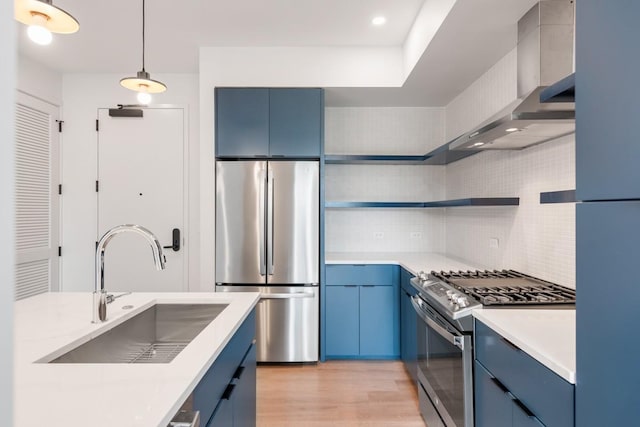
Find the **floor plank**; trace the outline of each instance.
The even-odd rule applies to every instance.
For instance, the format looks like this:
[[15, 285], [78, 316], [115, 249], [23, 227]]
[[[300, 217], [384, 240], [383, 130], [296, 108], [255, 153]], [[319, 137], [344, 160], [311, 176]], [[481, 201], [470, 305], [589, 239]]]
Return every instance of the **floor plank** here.
[[258, 367], [257, 378], [257, 427], [299, 427], [334, 426], [339, 427], [356, 426], [379, 427], [424, 427], [425, 425], [419, 413], [416, 391], [401, 362], [397, 361], [332, 361], [315, 365], [263, 365]]

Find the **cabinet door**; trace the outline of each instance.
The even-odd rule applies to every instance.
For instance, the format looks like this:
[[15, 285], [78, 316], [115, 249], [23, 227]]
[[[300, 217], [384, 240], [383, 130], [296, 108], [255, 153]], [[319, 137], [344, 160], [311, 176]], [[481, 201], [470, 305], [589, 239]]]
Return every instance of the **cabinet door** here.
[[325, 288], [326, 296], [326, 350], [327, 356], [357, 356], [359, 353], [359, 292], [357, 286], [328, 286]]
[[397, 314], [395, 307], [397, 303], [397, 287], [389, 286], [360, 286], [360, 354], [363, 356], [377, 356], [390, 357], [397, 356], [399, 352], [399, 345], [396, 344], [396, 337], [394, 328], [395, 318]]
[[269, 153], [269, 89], [241, 88], [217, 88], [216, 93], [216, 157], [243, 157], [247, 158], [260, 157], [267, 157]]
[[400, 288], [400, 294], [401, 304], [400, 308], [401, 314], [400, 336], [401, 344], [400, 343], [401, 358], [407, 370], [413, 381], [417, 381], [417, 325], [418, 317], [411, 303], [411, 297], [404, 289]]
[[321, 152], [323, 106], [321, 89], [269, 89], [269, 139], [270, 143], [269, 154], [273, 157], [319, 157]]
[[510, 427], [513, 422], [513, 401], [501, 384], [497, 382], [481, 364], [475, 361], [475, 381], [474, 385], [475, 401], [475, 423], [476, 427]]
[[527, 409], [520, 406], [518, 402], [514, 401], [513, 406], [513, 427], [544, 427], [544, 425]]
[[247, 354], [244, 361], [234, 375], [234, 379], [236, 382], [233, 398], [233, 419], [235, 427], [252, 427], [256, 425], [256, 346], [252, 345]]
[[218, 404], [213, 414], [209, 420], [206, 424], [206, 427], [233, 427], [233, 406], [231, 400], [227, 399], [221, 399]]

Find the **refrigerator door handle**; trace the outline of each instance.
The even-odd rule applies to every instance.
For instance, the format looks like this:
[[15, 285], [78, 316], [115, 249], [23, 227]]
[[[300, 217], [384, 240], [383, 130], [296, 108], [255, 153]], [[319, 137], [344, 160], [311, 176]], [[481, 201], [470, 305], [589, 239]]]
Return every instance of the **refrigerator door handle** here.
[[315, 298], [315, 294], [312, 292], [309, 293], [305, 292], [298, 292], [296, 293], [280, 293], [282, 294], [274, 293], [262, 293], [260, 298], [261, 300], [280, 299], [294, 299], [311, 298]]
[[273, 275], [274, 269], [274, 198], [274, 193], [275, 185], [274, 187], [275, 178], [274, 180], [273, 170], [269, 167], [268, 174], [268, 195], [267, 240], [269, 247], [267, 258], [268, 269], [267, 272], [268, 275]]
[[259, 265], [259, 272], [263, 277], [266, 273], [266, 259], [265, 261], [266, 253], [266, 242], [264, 221], [266, 221], [266, 207], [267, 177], [266, 172], [264, 169], [260, 171], [260, 182], [259, 207], [259, 215], [263, 222], [263, 226], [259, 228], [259, 244], [260, 248]]

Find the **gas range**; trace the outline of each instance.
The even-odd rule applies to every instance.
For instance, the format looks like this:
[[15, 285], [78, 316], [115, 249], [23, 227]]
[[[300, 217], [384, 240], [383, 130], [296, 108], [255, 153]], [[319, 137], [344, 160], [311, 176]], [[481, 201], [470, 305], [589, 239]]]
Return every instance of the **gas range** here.
[[472, 310], [486, 306], [491, 308], [500, 307], [522, 308], [532, 306], [544, 306], [569, 307], [575, 304], [575, 290], [511, 270], [478, 271], [438, 272], [432, 271], [430, 275], [422, 272], [415, 278], [411, 282], [422, 298], [451, 321], [457, 323], [461, 330], [467, 330], [468, 321], [463, 321], [465, 317], [469, 316]]

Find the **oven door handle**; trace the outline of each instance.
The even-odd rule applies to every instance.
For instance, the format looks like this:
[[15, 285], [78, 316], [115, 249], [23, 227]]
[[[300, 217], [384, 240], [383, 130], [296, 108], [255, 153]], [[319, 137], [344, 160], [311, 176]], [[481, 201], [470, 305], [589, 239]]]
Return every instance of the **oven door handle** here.
[[461, 350], [464, 350], [464, 340], [462, 336], [458, 336], [453, 334], [446, 329], [428, 316], [421, 308], [416, 301], [417, 296], [413, 296], [411, 299], [411, 303], [419, 317], [430, 327], [445, 339], [449, 342], [457, 347]]

